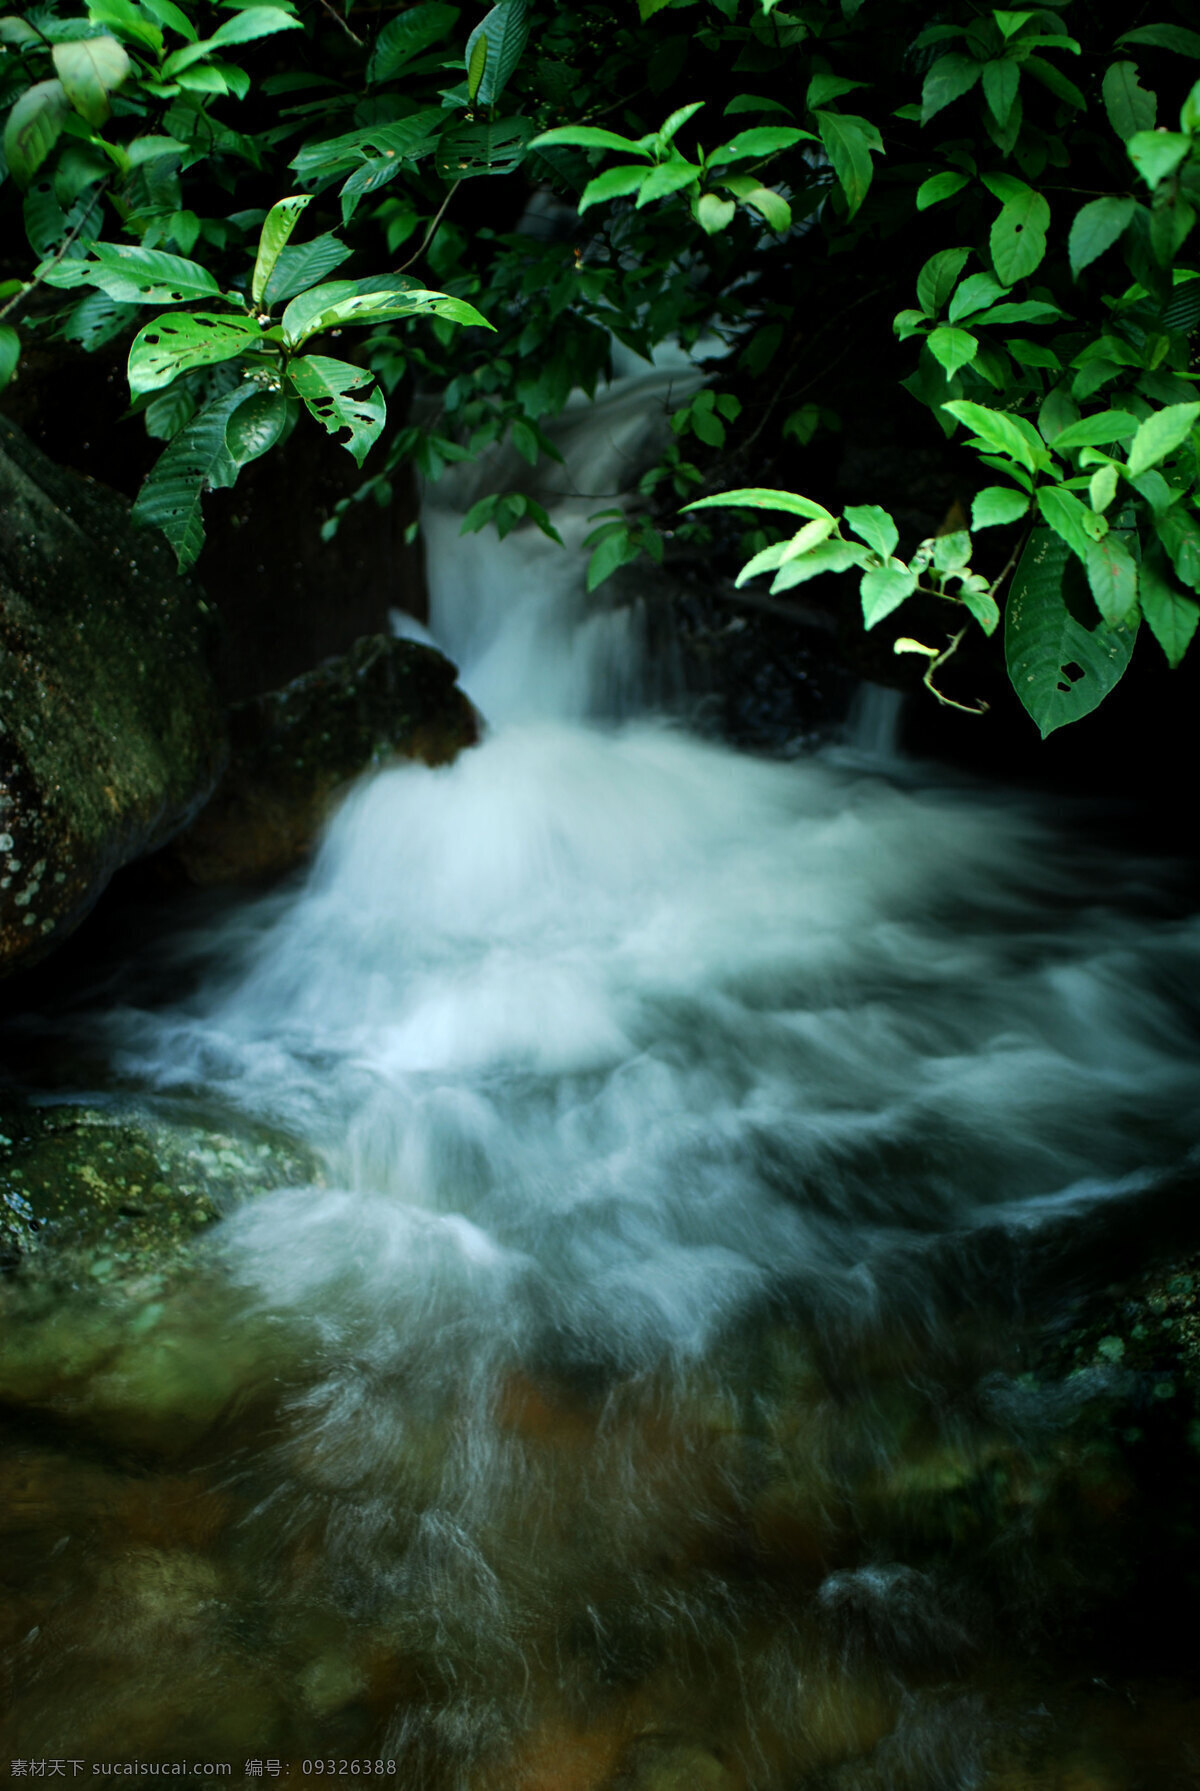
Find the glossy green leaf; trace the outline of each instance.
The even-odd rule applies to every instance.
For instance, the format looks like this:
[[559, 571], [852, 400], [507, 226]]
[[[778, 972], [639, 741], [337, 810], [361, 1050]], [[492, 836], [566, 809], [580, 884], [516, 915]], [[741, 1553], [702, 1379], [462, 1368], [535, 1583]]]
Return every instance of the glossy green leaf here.
[[87, 0], [87, 12], [91, 22], [109, 27], [114, 34], [150, 50], [156, 57], [163, 49], [163, 33], [152, 18], [129, 0]]
[[367, 452], [381, 433], [386, 419], [386, 404], [370, 370], [323, 356], [307, 356], [293, 359], [288, 365], [288, 377], [311, 413], [329, 433], [336, 436], [348, 430], [348, 438], [343, 443], [360, 468]]
[[657, 165], [644, 173], [636, 204], [637, 209], [656, 199], [664, 198], [698, 181], [701, 171], [699, 166], [682, 158], [675, 158]]
[[793, 127], [779, 126], [757, 126], [745, 130], [717, 149], [707, 159], [708, 167], [716, 167], [735, 160], [748, 159], [762, 159], [793, 146], [803, 140], [816, 141], [813, 133]]
[[52, 52], [55, 69], [67, 97], [78, 113], [95, 128], [102, 126], [111, 114], [110, 95], [124, 83], [132, 66], [127, 50], [113, 37], [105, 35], [55, 45]]
[[1200, 403], [1171, 405], [1155, 412], [1138, 426], [1128, 453], [1128, 471], [1134, 478], [1155, 466], [1188, 439], [1200, 415]]
[[367, 68], [367, 81], [372, 84], [390, 80], [411, 60], [448, 35], [457, 23], [460, 13], [456, 5], [427, 3], [408, 7], [385, 25], [379, 33]]
[[651, 171], [643, 164], [624, 164], [608, 169], [590, 181], [585, 188], [579, 200], [578, 211], [581, 214], [595, 204], [605, 202], [614, 198], [627, 196], [638, 190]]
[[290, 237], [299, 218], [310, 202], [312, 195], [297, 195], [280, 200], [272, 206], [263, 224], [257, 249], [251, 287], [253, 303], [257, 306], [263, 305], [267, 286], [280, 254]]
[[1054, 485], [1040, 487], [1036, 494], [1037, 505], [1045, 521], [1067, 544], [1080, 559], [1087, 562], [1091, 548], [1107, 526], [1103, 519], [1071, 492]]
[[640, 547], [632, 540], [628, 531], [622, 529], [609, 535], [595, 548], [589, 560], [586, 577], [586, 586], [589, 593], [593, 591], [615, 573], [620, 567], [633, 561], [640, 556]]
[[603, 128], [590, 126], [564, 126], [551, 129], [532, 138], [529, 147], [536, 148], [559, 146], [590, 148], [608, 148], [643, 156], [645, 160], [650, 161], [654, 158], [650, 148]]
[[196, 404], [185, 383], [181, 382], [163, 392], [149, 403], [142, 414], [147, 436], [164, 442], [172, 440], [187, 424], [196, 413]]
[[280, 440], [287, 418], [287, 401], [281, 390], [263, 389], [255, 392], [231, 414], [226, 429], [226, 445], [230, 454], [240, 467], [264, 455]]
[[1119, 479], [1117, 467], [1111, 463], [1100, 467], [1089, 481], [1089, 499], [1092, 509], [1099, 514], [1107, 510], [1116, 495]]
[[778, 594], [799, 584], [829, 573], [842, 573], [861, 566], [870, 559], [870, 550], [856, 542], [832, 541], [827, 540], [803, 555], [782, 566], [769, 587], [772, 594]]
[[947, 312], [949, 323], [954, 324], [988, 308], [1006, 297], [1008, 290], [987, 273], [976, 273], [961, 281], [954, 291]]
[[1068, 423], [1053, 435], [1052, 444], [1057, 451], [1086, 446], [1101, 446], [1128, 439], [1138, 431], [1138, 419], [1125, 411], [1108, 410]]
[[941, 406], [991, 447], [1011, 457], [1020, 465], [1035, 473], [1048, 464], [1048, 452], [1034, 428], [1024, 419], [995, 411], [970, 401], [952, 399]]
[[167, 313], [150, 321], [138, 334], [129, 352], [128, 369], [129, 387], [134, 397], [162, 388], [181, 373], [195, 367], [215, 364], [239, 357], [262, 341], [263, 332], [254, 320], [232, 314], [194, 313]]
[[466, 60], [467, 74], [467, 90], [468, 100], [473, 104], [476, 100], [486, 67], [488, 48], [487, 36], [481, 33]]
[[977, 493], [972, 504], [971, 520], [973, 529], [1004, 525], [1014, 522], [1027, 513], [1029, 508], [1029, 498], [1027, 494], [1008, 487], [994, 487], [986, 487]]
[[480, 38], [487, 37], [486, 63], [478, 91], [479, 102], [486, 106], [494, 105], [516, 69], [529, 34], [526, 0], [501, 0], [500, 4], [493, 6], [472, 32], [467, 41], [465, 61], [468, 67], [474, 50]]
[[877, 505], [848, 506], [844, 514], [848, 526], [876, 552], [886, 562], [894, 552], [899, 536], [894, 520], [888, 511]]
[[[91, 259], [83, 263], [84, 278], [118, 301], [143, 304], [170, 304], [219, 297], [221, 288], [209, 270], [189, 259], [132, 245], [95, 242], [91, 246]], [[49, 284], [59, 284], [56, 275], [46, 275]]]
[[760, 184], [754, 176], [733, 176], [724, 177], [719, 183], [725, 190], [731, 193], [742, 203], [758, 213], [771, 228], [779, 232], [784, 232], [790, 227], [792, 220], [791, 206], [781, 194]]
[[59, 79], [43, 80], [29, 88], [15, 103], [6, 121], [3, 139], [4, 158], [15, 181], [20, 187], [27, 187], [59, 138], [71, 109], [66, 92]]
[[869, 630], [891, 613], [916, 590], [918, 576], [899, 561], [892, 564], [866, 571], [859, 584], [864, 625]]
[[770, 488], [736, 488], [724, 493], [695, 500], [682, 508], [685, 512], [704, 509], [733, 507], [779, 511], [808, 518], [829, 517], [832, 513], [820, 504], [794, 493]]
[[1097, 617], [1094, 627], [1077, 620], [1066, 600], [1066, 583], [1078, 563], [1067, 544], [1050, 529], [1036, 528], [1019, 562], [1005, 612], [1005, 650], [1009, 676], [1017, 695], [1044, 737], [1091, 712], [1112, 690], [1128, 666], [1136, 634], [1136, 626], [1110, 627]]

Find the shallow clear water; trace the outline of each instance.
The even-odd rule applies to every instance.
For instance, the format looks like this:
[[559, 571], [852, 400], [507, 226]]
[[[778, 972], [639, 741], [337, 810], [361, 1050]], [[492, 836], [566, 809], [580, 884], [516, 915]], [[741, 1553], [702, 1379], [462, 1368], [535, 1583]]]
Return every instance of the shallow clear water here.
[[1035, 1375], [1034, 1339], [1089, 1277], [1089, 1248], [1187, 1166], [1199, 1139], [1198, 924], [1146, 911], [1145, 873], [1052, 831], [1023, 803], [846, 751], [783, 766], [736, 755], [661, 723], [583, 719], [630, 706], [640, 678], [635, 614], [568, 626], [578, 591], [557, 561], [549, 596], [540, 541], [450, 547], [451, 524], [435, 517], [434, 620], [496, 725], [451, 768], [380, 771], [347, 796], [305, 881], [179, 943], [196, 992], [171, 1006], [117, 1008], [94, 1020], [114, 1077], [184, 1111], [245, 1113], [316, 1147], [321, 1179], [248, 1199], [181, 1270], [123, 1283], [10, 1283], [0, 1389], [7, 1400], [9, 1740], [14, 1756], [119, 1759], [288, 1762], [384, 1760], [404, 1787], [586, 1791], [599, 1787], [1102, 1788], [1193, 1784], [1200, 1710], [1187, 1675], [1162, 1678], [1161, 1648], [1123, 1657], [1120, 1631], [1138, 1566], [1116, 1513], [1139, 1508], [1126, 1470], [1089, 1418], [1105, 1377]]

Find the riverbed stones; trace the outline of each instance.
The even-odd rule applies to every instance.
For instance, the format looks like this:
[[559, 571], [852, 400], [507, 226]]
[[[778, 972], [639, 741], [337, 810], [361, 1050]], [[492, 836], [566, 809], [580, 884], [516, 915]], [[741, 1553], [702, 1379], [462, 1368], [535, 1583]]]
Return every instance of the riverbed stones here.
[[164, 860], [195, 886], [268, 879], [292, 869], [309, 853], [340, 792], [357, 776], [384, 765], [407, 760], [430, 766], [444, 765], [479, 738], [479, 717], [456, 682], [456, 668], [437, 651], [413, 641], [376, 634], [359, 640], [347, 655], [329, 660], [283, 688], [235, 705], [230, 713], [231, 762], [217, 790], [195, 822], [173, 842]]
[[208, 665], [211, 618], [198, 586], [176, 576], [172, 554], [158, 537], [132, 527], [122, 497], [51, 463], [14, 426], [0, 418], [0, 781], [0, 975], [36, 962], [79, 924], [120, 866], [166, 842], [200, 807], [219, 777], [227, 755], [222, 708]]

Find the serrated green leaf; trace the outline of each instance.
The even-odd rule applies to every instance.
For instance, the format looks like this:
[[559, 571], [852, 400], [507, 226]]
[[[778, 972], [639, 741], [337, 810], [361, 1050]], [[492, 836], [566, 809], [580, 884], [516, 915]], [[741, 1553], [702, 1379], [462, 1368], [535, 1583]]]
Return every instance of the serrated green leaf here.
[[1138, 565], [1117, 532], [1110, 532], [1101, 540], [1089, 542], [1085, 556], [1088, 581], [1100, 613], [1110, 628], [1119, 626], [1136, 613], [1138, 594]]
[[1170, 405], [1154, 413], [1138, 426], [1128, 453], [1128, 472], [1135, 478], [1155, 466], [1188, 439], [1200, 415], [1200, 403]]
[[175, 550], [180, 570], [186, 570], [197, 559], [204, 542], [201, 501], [206, 491], [232, 482], [237, 470], [226, 446], [226, 426], [235, 409], [252, 395], [244, 386], [210, 403], [172, 439], [143, 484], [130, 515], [137, 524], [160, 529]]
[[899, 561], [891, 564], [865, 571], [859, 584], [864, 625], [869, 630], [891, 613], [916, 590], [918, 577]]
[[557, 146], [613, 149], [642, 156], [648, 162], [653, 160], [652, 152], [648, 147], [600, 127], [586, 126], [564, 126], [551, 129], [532, 138], [528, 147], [535, 148]]
[[1200, 605], [1180, 587], [1173, 575], [1168, 559], [1159, 542], [1150, 541], [1140, 566], [1139, 597], [1141, 611], [1151, 631], [1161, 646], [1172, 669], [1182, 661], [1200, 620]]
[[349, 437], [343, 444], [361, 468], [366, 454], [382, 431], [386, 418], [386, 404], [370, 370], [323, 356], [304, 356], [293, 359], [288, 365], [287, 376], [313, 416], [334, 436], [349, 429]]
[[110, 95], [123, 84], [132, 67], [128, 53], [114, 37], [104, 36], [56, 44], [52, 52], [55, 69], [67, 97], [78, 113], [95, 128], [102, 126], [111, 114]]
[[1059, 727], [1078, 720], [1096, 708], [1124, 674], [1132, 653], [1137, 627], [1110, 628], [1099, 618], [1093, 628], [1077, 620], [1066, 603], [1065, 583], [1076, 560], [1067, 545], [1049, 528], [1035, 529], [1018, 565], [1005, 611], [1005, 649], [1010, 681], [1044, 738]]
[[815, 141], [813, 133], [795, 127], [779, 126], [757, 126], [739, 133], [707, 158], [707, 166], [713, 168], [738, 159], [761, 159], [793, 146], [802, 140]]
[[848, 506], [844, 514], [848, 526], [886, 562], [893, 554], [899, 538], [898, 530], [890, 513], [879, 505]]
[[683, 126], [704, 107], [705, 101], [699, 101], [686, 104], [671, 113], [657, 134], [659, 142], [664, 148], [668, 147]]
[[1128, 439], [1138, 431], [1138, 419], [1125, 412], [1114, 410], [1108, 410], [1069, 423], [1054, 435], [1052, 445], [1059, 452], [1071, 448], [1106, 445]]
[[87, 11], [91, 22], [110, 27], [115, 34], [151, 50], [157, 57], [163, 49], [163, 35], [158, 25], [129, 0], [88, 0]]
[[1129, 60], [1110, 64], [1103, 78], [1102, 95], [1109, 120], [1117, 136], [1127, 142], [1138, 133], [1153, 130], [1156, 119], [1156, 96], [1139, 85], [1137, 65]]
[[958, 52], [951, 52], [934, 63], [925, 78], [922, 93], [921, 121], [924, 126], [945, 107], [970, 90], [981, 77], [983, 66], [981, 62]]
[[252, 301], [258, 307], [264, 303], [267, 285], [283, 248], [287, 243], [299, 218], [311, 201], [312, 195], [298, 195], [282, 199], [272, 206], [263, 224], [258, 245], [252, 279]]
[[963, 423], [991, 447], [1009, 456], [1032, 473], [1036, 473], [1048, 464], [1048, 453], [1038, 434], [1025, 419], [998, 412], [967, 400], [951, 400], [940, 406]]
[[684, 512], [703, 509], [731, 507], [780, 511], [809, 518], [830, 517], [831, 513], [823, 506], [798, 494], [776, 489], [755, 487], [738, 489], [692, 501], [683, 507]]
[[41, 81], [29, 88], [16, 102], [8, 116], [3, 137], [4, 158], [18, 186], [27, 187], [59, 138], [71, 108], [64, 87], [59, 79]]
[[1043, 196], [1029, 187], [1007, 201], [991, 229], [989, 245], [997, 277], [1008, 286], [1032, 273], [1044, 258], [1046, 247], [1046, 233], [1050, 220], [1050, 208]]
[[383, 27], [378, 36], [367, 69], [367, 83], [374, 84], [390, 80], [411, 60], [438, 42], [452, 30], [460, 16], [458, 7], [450, 4], [425, 3], [409, 7]]
[[173, 0], [142, 0], [143, 8], [161, 25], [165, 25], [189, 41], [196, 41], [199, 35], [191, 22]]
[[856, 543], [836, 540], [823, 542], [805, 554], [781, 566], [770, 587], [771, 594], [778, 594], [814, 577], [830, 573], [840, 573], [863, 565], [870, 557], [870, 550]]
[[291, 13], [273, 6], [257, 5], [243, 8], [222, 23], [208, 40], [190, 42], [166, 57], [162, 65], [163, 79], [173, 79], [201, 59], [222, 48], [256, 40], [279, 32], [301, 28], [300, 20]]
[[853, 217], [865, 200], [873, 176], [872, 151], [883, 152], [883, 142], [876, 127], [866, 120], [853, 115], [823, 111], [816, 114], [820, 136], [832, 163], [848, 207], [848, 215]]
[[1068, 251], [1072, 272], [1077, 278], [1081, 271], [1117, 242], [1131, 220], [1136, 209], [1136, 201], [1131, 197], [1110, 196], [1093, 201], [1083, 207], [1073, 220], [1068, 243]]
[[964, 583], [960, 588], [957, 595], [974, 619], [978, 621], [986, 636], [990, 636], [995, 632], [1000, 620], [1000, 609], [995, 599], [988, 590], [975, 589], [971, 585]]
[[916, 195], [916, 210], [922, 211], [956, 194], [969, 184], [969, 177], [964, 173], [947, 171], [931, 177], [921, 184]]
[[698, 181], [702, 171], [698, 165], [678, 157], [659, 164], [644, 172], [635, 208], [640, 209], [651, 201], [668, 196]]
[[1192, 148], [1192, 139], [1189, 134], [1155, 130], [1138, 132], [1126, 142], [1127, 153], [1145, 182], [1153, 189], [1176, 170]]
[[264, 333], [254, 320], [230, 314], [194, 313], [167, 313], [147, 323], [134, 340], [128, 359], [128, 380], [133, 397], [163, 388], [181, 373], [195, 367], [217, 364], [241, 356], [260, 342]]
[[993, 486], [982, 489], [973, 499], [971, 520], [973, 529], [1009, 524], [1028, 513], [1029, 499], [1027, 494], [1010, 488]]
[[594, 178], [587, 184], [579, 201], [578, 212], [582, 214], [594, 204], [625, 196], [637, 191], [649, 172], [648, 167], [644, 164], [623, 164], [607, 170]]

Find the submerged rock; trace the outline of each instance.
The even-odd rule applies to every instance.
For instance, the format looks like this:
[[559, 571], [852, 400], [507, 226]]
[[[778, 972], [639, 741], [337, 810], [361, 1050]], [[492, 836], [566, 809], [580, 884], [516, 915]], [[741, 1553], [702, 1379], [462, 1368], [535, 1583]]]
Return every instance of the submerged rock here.
[[121, 865], [165, 843], [193, 815], [215, 785], [227, 754], [221, 706], [207, 663], [208, 611], [196, 586], [178, 577], [164, 542], [131, 526], [123, 498], [52, 464], [9, 423], [0, 422], [0, 665], [0, 975], [38, 960], [79, 923]]
[[279, 875], [297, 865], [312, 847], [340, 789], [363, 771], [402, 758], [433, 766], [446, 763], [478, 739], [478, 716], [456, 682], [456, 668], [437, 651], [412, 641], [377, 635], [359, 640], [348, 655], [328, 661], [284, 688], [236, 705], [230, 715], [232, 761], [212, 799], [193, 824], [172, 843], [167, 859], [193, 883], [204, 886]]

